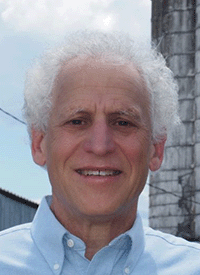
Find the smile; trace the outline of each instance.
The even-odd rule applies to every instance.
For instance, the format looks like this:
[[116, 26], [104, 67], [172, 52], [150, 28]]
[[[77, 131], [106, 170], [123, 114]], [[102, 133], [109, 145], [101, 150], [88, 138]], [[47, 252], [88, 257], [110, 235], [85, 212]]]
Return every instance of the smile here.
[[78, 171], [77, 169], [77, 173], [81, 175], [90, 176], [116, 176], [122, 173], [120, 172], [122, 171], [116, 170], [83, 170], [79, 169]]

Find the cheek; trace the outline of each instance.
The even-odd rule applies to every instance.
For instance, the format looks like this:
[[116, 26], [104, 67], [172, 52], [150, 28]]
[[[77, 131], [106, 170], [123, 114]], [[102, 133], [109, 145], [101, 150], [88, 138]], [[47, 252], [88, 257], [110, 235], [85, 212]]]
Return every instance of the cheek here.
[[123, 142], [122, 146], [121, 144], [121, 149], [123, 153], [126, 157], [130, 165], [131, 166], [135, 165], [140, 166], [138, 165], [144, 166], [148, 165], [148, 164], [150, 157], [150, 148], [149, 141], [145, 138], [131, 138]]
[[58, 163], [63, 163], [63, 165], [69, 160], [71, 156], [72, 156], [76, 153], [77, 149], [80, 145], [80, 140], [68, 134], [61, 132], [63, 133], [56, 132], [56, 135], [55, 132], [53, 136], [51, 133], [49, 140], [48, 138], [48, 143], [47, 147], [49, 155], [48, 160], [49, 163], [54, 163], [55, 166], [58, 166]]

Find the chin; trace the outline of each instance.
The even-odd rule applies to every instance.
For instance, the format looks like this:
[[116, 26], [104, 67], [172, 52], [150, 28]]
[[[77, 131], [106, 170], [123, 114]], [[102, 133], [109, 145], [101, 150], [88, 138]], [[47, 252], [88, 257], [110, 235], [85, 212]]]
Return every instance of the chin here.
[[96, 206], [91, 209], [91, 204], [87, 209], [86, 207], [84, 212], [82, 208], [82, 213], [85, 217], [93, 219], [104, 219], [104, 220], [108, 218], [109, 219], [116, 217], [122, 216], [123, 215], [127, 212], [124, 207], [118, 206], [114, 205], [116, 206], [111, 205], [106, 207]]

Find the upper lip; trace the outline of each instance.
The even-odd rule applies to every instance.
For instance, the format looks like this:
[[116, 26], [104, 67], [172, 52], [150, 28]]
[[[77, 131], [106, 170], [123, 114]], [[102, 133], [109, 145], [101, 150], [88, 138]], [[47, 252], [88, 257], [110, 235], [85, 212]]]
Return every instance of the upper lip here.
[[120, 171], [122, 170], [116, 167], [108, 166], [97, 167], [91, 166], [85, 166], [87, 167], [82, 167], [75, 169], [76, 171], [79, 170], [84, 170], [99, 171], [97, 170], [101, 171], [110, 170], [117, 171], [115, 170]]

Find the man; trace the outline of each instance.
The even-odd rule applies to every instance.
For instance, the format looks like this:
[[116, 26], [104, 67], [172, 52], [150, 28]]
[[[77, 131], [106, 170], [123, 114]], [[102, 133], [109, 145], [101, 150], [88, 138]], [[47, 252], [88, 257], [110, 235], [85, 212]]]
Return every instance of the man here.
[[175, 237], [148, 229], [143, 230], [141, 219], [137, 211], [138, 198], [145, 185], [149, 169], [154, 172], [159, 169], [163, 159], [164, 147], [170, 123], [178, 124], [179, 120], [177, 113], [177, 88], [171, 72], [165, 65], [164, 59], [153, 50], [142, 48], [134, 43], [129, 37], [119, 34], [104, 34], [100, 32], [85, 32], [77, 33], [68, 38], [64, 45], [49, 53], [38, 63], [32, 69], [27, 77], [25, 92], [25, 113], [31, 139], [33, 160], [39, 165], [46, 167], [52, 188], [52, 196], [44, 198], [32, 223], [19, 226], [3, 231], [0, 236], [0, 269], [2, 274], [104, 274], [149, 274], [200, 274], [200, 246]]

